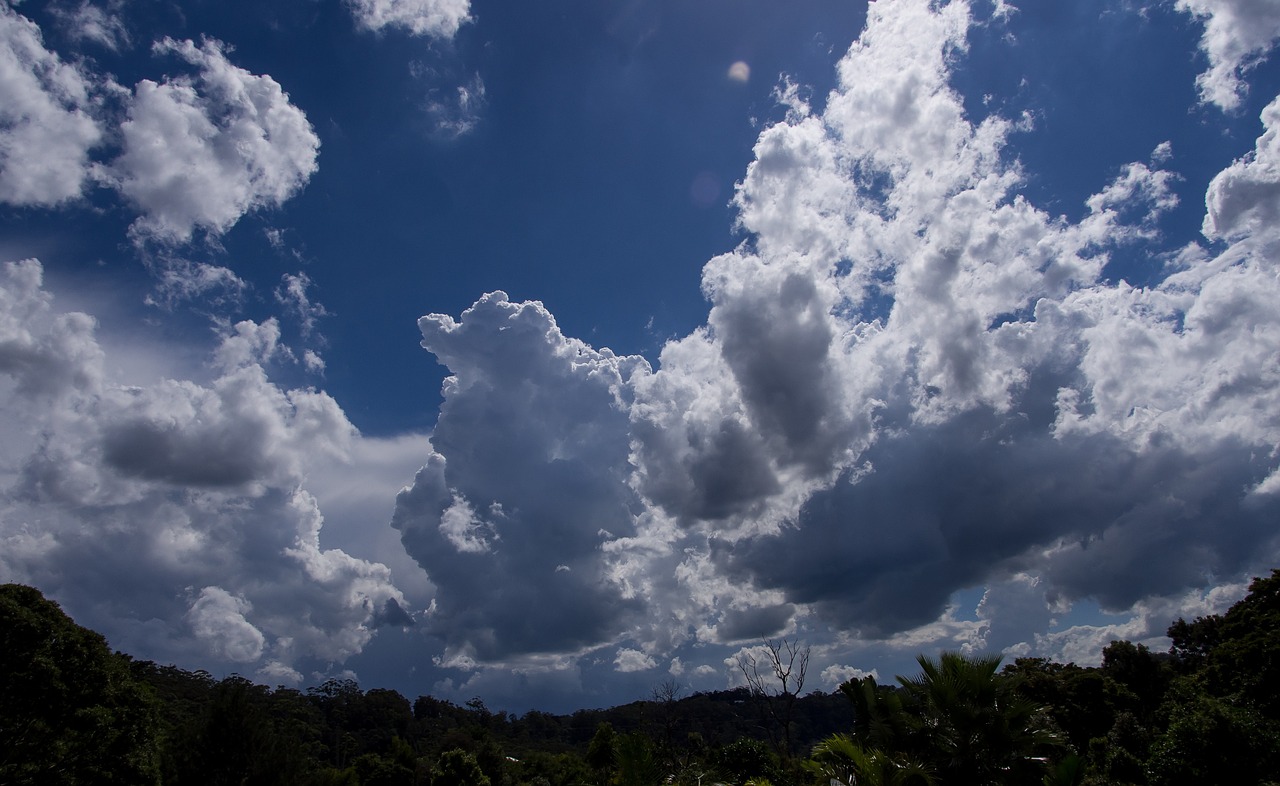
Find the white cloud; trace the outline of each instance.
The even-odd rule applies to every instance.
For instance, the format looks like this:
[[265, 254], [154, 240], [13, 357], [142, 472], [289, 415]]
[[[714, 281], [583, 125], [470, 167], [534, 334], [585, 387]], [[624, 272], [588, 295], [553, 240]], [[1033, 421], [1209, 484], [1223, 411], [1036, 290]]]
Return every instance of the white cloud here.
[[262, 654], [265, 641], [264, 635], [243, 616], [252, 609], [252, 605], [241, 597], [234, 596], [219, 587], [205, 587], [191, 605], [187, 618], [196, 636], [207, 643], [218, 658], [239, 663], [256, 661]]
[[255, 673], [265, 683], [281, 684], [293, 686], [299, 684], [303, 678], [302, 674], [296, 670], [278, 661], [270, 661]]
[[880, 679], [878, 672], [875, 668], [868, 671], [848, 665], [832, 664], [823, 669], [820, 676], [823, 685], [830, 689], [834, 689], [851, 680], [859, 680], [869, 677], [878, 680]]
[[43, 269], [37, 260], [5, 263], [3, 270], [5, 286], [0, 287], [0, 372], [8, 376], [16, 386], [17, 393], [30, 398], [45, 397], [58, 398], [79, 391], [89, 391], [97, 388], [102, 379], [103, 354], [92, 337], [95, 324], [92, 318], [82, 313], [51, 314], [51, 298], [43, 289]]
[[432, 88], [425, 103], [425, 111], [432, 126], [434, 135], [443, 140], [452, 140], [471, 132], [478, 123], [487, 103], [485, 85], [479, 74], [474, 74], [470, 80], [453, 88]]
[[1206, 194], [1207, 209], [1202, 231], [1209, 239], [1238, 239], [1262, 234], [1275, 225], [1280, 217], [1280, 97], [1267, 104], [1261, 114], [1264, 131], [1251, 154], [1234, 162], [1213, 179]]
[[228, 268], [204, 262], [195, 262], [179, 257], [167, 257], [152, 261], [151, 271], [155, 281], [155, 291], [146, 298], [146, 304], [171, 310], [180, 304], [199, 299], [223, 306], [238, 305], [249, 288], [249, 284]]
[[144, 79], [136, 85], [127, 120], [120, 126], [124, 151], [104, 172], [103, 177], [144, 213], [130, 229], [136, 241], [187, 242], [198, 228], [214, 236], [223, 233], [248, 211], [279, 206], [304, 186], [315, 171], [319, 140], [302, 111], [290, 103], [281, 86], [270, 77], [255, 75], [228, 62], [226, 46], [210, 39], [198, 46], [192, 42], [164, 39], [153, 47], [157, 54], [175, 54], [198, 70], [195, 77], [175, 77], [160, 83]]
[[627, 648], [618, 648], [614, 664], [617, 671], [623, 673], [646, 671], [656, 668], [657, 664], [653, 658], [638, 650]]
[[1153, 649], [1160, 649], [1168, 626], [1178, 618], [1193, 620], [1199, 617], [1222, 613], [1244, 596], [1247, 590], [1247, 581], [1227, 581], [1206, 591], [1195, 590], [1173, 595], [1143, 600], [1113, 616], [1114, 621], [1109, 623], [1073, 625], [1064, 629], [1036, 635], [1032, 653], [1060, 662], [1084, 665], [1099, 665], [1103, 649], [1113, 641], [1124, 640], [1146, 644]]
[[84, 0], [71, 11], [54, 6], [51, 10], [59, 19], [73, 39], [92, 41], [112, 51], [117, 51], [130, 44], [130, 35], [120, 13], [124, 0], [113, 0], [107, 4], [106, 8], [94, 4], [88, 0]]
[[272, 355], [279, 330], [271, 323], [241, 323], [224, 339], [214, 380], [204, 383], [169, 378], [139, 386], [116, 383], [102, 374], [107, 355], [96, 340], [94, 320], [83, 314], [58, 312], [42, 285], [40, 264], [29, 261], [6, 265], [0, 278], [0, 433], [5, 434], [0, 459], [0, 577], [36, 584], [61, 602], [77, 620], [107, 634], [113, 645], [146, 657], [206, 668], [254, 666], [283, 677], [303, 663], [324, 666], [358, 654], [381, 624], [404, 624], [406, 602], [386, 567], [319, 544], [323, 518], [315, 500], [304, 488], [310, 467], [344, 458], [357, 434], [332, 397], [310, 390], [284, 390], [271, 382], [260, 362]]
[[1280, 7], [1265, 0], [1177, 0], [1175, 7], [1196, 17], [1205, 24], [1200, 46], [1209, 61], [1209, 68], [1196, 79], [1203, 101], [1215, 104], [1226, 111], [1238, 108], [1246, 89], [1245, 74], [1264, 58], [1280, 37]]
[[304, 367], [310, 372], [316, 374], [322, 374], [326, 368], [326, 364], [322, 356], [313, 350], [309, 349], [304, 351], [303, 358]]
[[376, 32], [387, 27], [401, 28], [415, 35], [443, 38], [452, 38], [463, 24], [469, 20], [469, 0], [346, 0], [360, 27]]
[[92, 115], [94, 87], [90, 78], [79, 67], [62, 61], [57, 54], [45, 49], [39, 27], [4, 4], [0, 6], [0, 202], [18, 205], [54, 205], [80, 197], [89, 171], [89, 153], [102, 139], [102, 130]]
[[290, 310], [297, 318], [304, 336], [310, 335], [319, 319], [329, 315], [324, 305], [318, 302], [312, 302], [308, 292], [312, 285], [311, 279], [303, 271], [296, 274], [283, 274], [281, 285], [275, 291], [276, 300]]
[[439, 531], [458, 552], [480, 554], [488, 553], [493, 549], [489, 537], [496, 537], [491, 526], [477, 518], [475, 511], [465, 498], [455, 495], [451, 504], [440, 514]]
[[[1176, 205], [1167, 143], [1146, 162], [1119, 162], [1074, 222], [1039, 209], [1024, 195], [1022, 166], [1007, 151], [1009, 133], [1029, 130], [1001, 116], [972, 117], [949, 81], [973, 24], [968, 4], [902, 0], [871, 4], [866, 31], [839, 64], [840, 82], [818, 111], [787, 85], [780, 92], [788, 117], [762, 131], [735, 199], [747, 242], [705, 265], [702, 287], [712, 306], [704, 327], [663, 347], [658, 370], [563, 336], [543, 306], [488, 294], [457, 320], [435, 314], [421, 320], [425, 346], [451, 371], [430, 460], [400, 499], [395, 520], [406, 545], [439, 590], [434, 630], [481, 663], [527, 653], [635, 644], [656, 660], [692, 643], [708, 647], [759, 636], [762, 627], [823, 637], [838, 629], [894, 652], [932, 644], [1016, 653], [1042, 647], [1056, 609], [1088, 596], [1113, 612], [1181, 595], [1213, 575], [1237, 576], [1280, 557], [1272, 527], [1277, 499], [1248, 492], [1275, 471], [1280, 429], [1276, 255], [1273, 106], [1257, 150], [1213, 181], [1206, 232], [1224, 241], [1215, 252], [1191, 245], [1169, 262], [1158, 220]], [[508, 587], [493, 588], [475, 577], [501, 574], [517, 588], [569, 579], [592, 600], [578, 624], [558, 631]], [[497, 501], [505, 513], [490, 550], [459, 554], [440, 527], [460, 494], [476, 512]], [[1103, 278], [1110, 255], [1122, 247], [1165, 277], [1144, 290]], [[954, 592], [971, 586], [988, 589], [972, 620], [948, 610]], [[562, 609], [561, 588], [542, 589], [544, 605]], [[825, 669], [848, 660], [824, 647]], [[536, 635], [510, 626], [536, 619]]]

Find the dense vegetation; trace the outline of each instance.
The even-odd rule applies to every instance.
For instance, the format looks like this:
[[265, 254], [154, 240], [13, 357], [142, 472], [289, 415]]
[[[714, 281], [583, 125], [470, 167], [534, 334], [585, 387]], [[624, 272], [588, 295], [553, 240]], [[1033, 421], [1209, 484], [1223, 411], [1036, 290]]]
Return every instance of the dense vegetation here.
[[1247, 597], [1224, 614], [1172, 624], [1168, 654], [1125, 642], [1112, 642], [1097, 669], [1023, 658], [1001, 668], [1000, 659], [949, 654], [920, 658], [920, 673], [883, 686], [871, 678], [847, 682], [837, 692], [804, 695], [754, 682], [750, 688], [680, 697], [674, 682], [655, 688], [653, 700], [562, 716], [532, 711], [521, 716], [489, 711], [478, 697], [460, 706], [425, 695], [411, 702], [396, 692], [335, 679], [304, 692], [138, 661], [110, 650], [101, 635], [80, 627], [31, 587], [0, 586], [0, 784], [344, 784], [348, 786], [654, 786], [658, 783], [810, 786], [880, 784], [1265, 784], [1280, 765], [1280, 570], [1254, 581]]

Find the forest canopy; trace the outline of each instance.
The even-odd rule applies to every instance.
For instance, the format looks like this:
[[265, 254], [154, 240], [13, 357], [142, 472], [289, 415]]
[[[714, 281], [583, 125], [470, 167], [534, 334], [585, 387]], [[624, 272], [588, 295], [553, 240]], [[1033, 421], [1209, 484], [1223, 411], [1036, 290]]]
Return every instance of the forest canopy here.
[[799, 695], [800, 686], [767, 684], [681, 697], [678, 683], [658, 686], [649, 701], [564, 715], [491, 712], [479, 696], [461, 706], [425, 695], [411, 701], [397, 692], [334, 679], [304, 691], [139, 661], [110, 649], [102, 635], [78, 625], [36, 589], [11, 583], [0, 588], [0, 784], [329, 784], [397, 786], [651, 786], [657, 783], [798, 786], [884, 784], [1124, 784], [1162, 786], [1272, 783], [1280, 752], [1280, 570], [1251, 583], [1248, 595], [1224, 614], [1172, 622], [1168, 653], [1125, 641], [1111, 642], [1097, 668], [1023, 657], [1005, 665], [1000, 657], [949, 652], [919, 658], [920, 672], [882, 685], [873, 677], [847, 681], [836, 692]]

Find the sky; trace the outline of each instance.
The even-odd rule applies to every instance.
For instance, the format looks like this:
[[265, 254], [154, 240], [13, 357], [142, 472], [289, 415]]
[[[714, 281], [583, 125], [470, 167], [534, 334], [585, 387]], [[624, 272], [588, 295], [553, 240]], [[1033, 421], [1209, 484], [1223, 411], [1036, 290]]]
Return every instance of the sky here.
[[0, 0], [0, 580], [32, 584], [131, 656], [301, 688], [335, 677], [518, 712], [614, 706], [674, 679], [687, 692], [741, 685], [737, 659], [785, 636], [811, 648], [806, 690], [832, 690], [851, 677], [912, 673], [916, 655], [951, 650], [1096, 664], [1106, 643], [1123, 638], [1164, 650], [1169, 622], [1223, 611], [1280, 561], [1280, 71], [1280, 6], [1247, 0], [1043, 1], [486, 0]]

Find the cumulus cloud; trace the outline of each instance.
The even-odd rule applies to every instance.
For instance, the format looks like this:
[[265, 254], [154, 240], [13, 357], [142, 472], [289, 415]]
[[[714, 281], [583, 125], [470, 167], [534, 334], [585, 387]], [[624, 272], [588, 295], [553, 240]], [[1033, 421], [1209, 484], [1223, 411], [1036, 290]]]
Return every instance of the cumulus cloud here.
[[239, 663], [253, 662], [261, 656], [265, 641], [264, 635], [245, 618], [244, 613], [252, 610], [251, 604], [239, 597], [234, 596], [219, 587], [205, 587], [191, 605], [187, 618], [196, 636], [210, 644], [214, 653], [221, 658]]
[[1226, 111], [1238, 108], [1246, 89], [1245, 74], [1262, 60], [1280, 38], [1280, 9], [1271, 3], [1248, 0], [1177, 0], [1175, 8], [1191, 14], [1203, 22], [1204, 30], [1200, 45], [1209, 62], [1209, 68], [1196, 79], [1203, 101], [1215, 104]]
[[4, 4], [0, 6], [0, 202], [17, 205], [55, 205], [81, 196], [89, 171], [89, 152], [102, 141], [103, 131], [92, 115], [94, 88], [92, 80], [80, 67], [67, 63], [44, 47], [41, 31], [35, 24]]
[[509, 655], [571, 649], [597, 644], [628, 628], [630, 613], [640, 602], [609, 580], [600, 556], [604, 541], [634, 532], [631, 510], [639, 504], [628, 483], [628, 406], [626, 382], [645, 361], [591, 348], [562, 334], [549, 313], [538, 303], [512, 303], [500, 292], [479, 300], [457, 320], [441, 314], [421, 318], [422, 343], [451, 369], [438, 422], [431, 439], [433, 454], [398, 500], [392, 524], [400, 533], [405, 548], [438, 585], [450, 588], [436, 597], [437, 608], [427, 624], [448, 639], [452, 654], [490, 660]]
[[102, 372], [107, 359], [89, 315], [59, 312], [43, 285], [38, 261], [5, 264], [0, 279], [0, 432], [6, 436], [0, 456], [0, 576], [41, 586], [84, 623], [107, 633], [113, 645], [143, 656], [207, 668], [258, 666], [263, 673], [286, 678], [302, 664], [320, 670], [360, 652], [379, 624], [404, 624], [406, 602], [386, 567], [319, 544], [323, 515], [304, 483], [311, 466], [343, 458], [358, 435], [332, 397], [310, 390], [285, 390], [270, 381], [262, 363], [274, 353], [279, 329], [272, 323], [241, 323], [226, 333], [211, 381], [163, 379], [143, 386], [117, 383]]
[[[131, 95], [110, 77], [95, 73], [83, 62], [69, 63], [45, 47], [38, 26], [6, 4], [0, 6], [0, 202], [17, 205], [54, 206], [82, 197], [89, 182], [115, 189], [142, 214], [129, 229], [135, 242], [153, 241], [168, 246], [188, 242], [197, 231], [220, 236], [249, 211], [277, 207], [299, 191], [316, 170], [319, 140], [305, 116], [270, 76], [252, 74], [228, 62], [229, 47], [219, 42], [164, 39], [152, 46], [157, 55], [175, 55], [194, 69], [195, 73], [139, 82]], [[114, 51], [130, 42], [115, 3], [104, 7], [84, 2], [73, 8], [57, 6], [50, 10], [72, 39], [91, 40]], [[216, 266], [164, 259], [154, 264], [160, 282], [156, 299], [169, 304], [233, 282]], [[108, 126], [107, 100], [123, 105], [125, 118], [117, 129]], [[110, 162], [93, 161], [93, 153], [110, 139], [120, 150]]]
[[196, 69], [196, 75], [172, 77], [160, 83], [144, 79], [136, 85], [127, 118], [120, 127], [124, 152], [104, 170], [103, 177], [143, 213], [130, 230], [136, 241], [152, 240], [169, 244], [189, 241], [196, 229], [218, 236], [251, 210], [279, 206], [304, 186], [316, 169], [319, 140], [303, 112], [292, 104], [280, 85], [269, 76], [252, 74], [228, 62], [226, 46], [211, 39], [199, 44], [165, 38], [153, 47], [157, 54], [174, 54]]
[[1280, 217], [1280, 97], [1267, 105], [1261, 114], [1264, 131], [1251, 154], [1239, 159], [1217, 175], [1210, 184], [1206, 197], [1207, 209], [1202, 231], [1210, 239], [1241, 239], [1266, 234], [1266, 230], [1275, 225]]
[[[399, 441], [364, 440], [328, 394], [278, 386], [267, 369], [290, 354], [276, 320], [225, 322], [204, 379], [168, 378], [132, 386], [112, 375], [92, 316], [56, 310], [35, 260], [5, 265], [0, 285], [0, 573], [40, 585], [122, 648], [198, 666], [223, 664], [289, 683], [362, 652], [380, 626], [442, 643], [435, 667], [460, 672], [448, 691], [528, 691], [533, 684], [581, 688], [585, 670], [639, 675], [667, 663], [669, 672], [708, 681], [763, 636], [814, 637], [816, 671], [828, 686], [852, 677], [877, 654], [939, 647], [1089, 660], [1112, 637], [1154, 640], [1173, 615], [1218, 608], [1276, 557], [1280, 429], [1280, 278], [1280, 98], [1265, 107], [1257, 145], [1213, 178], [1205, 197], [1204, 244], [1165, 248], [1160, 219], [1177, 204], [1167, 142], [1143, 162], [1118, 161], [1073, 221], [1034, 205], [1009, 140], [1030, 129], [1017, 118], [975, 114], [951, 83], [976, 21], [968, 3], [900, 0], [869, 5], [866, 29], [839, 63], [836, 89], [813, 103], [786, 81], [776, 94], [787, 116], [762, 130], [733, 200], [744, 242], [704, 266], [705, 325], [664, 345], [656, 365], [566, 337], [544, 305], [490, 292], [461, 314], [422, 317], [422, 345], [450, 370], [435, 431]], [[139, 209], [133, 239], [166, 247], [224, 233], [247, 212], [280, 206], [315, 172], [319, 138], [276, 81], [233, 66], [222, 43], [163, 40], [155, 48], [190, 65], [192, 74], [137, 83], [120, 130], [121, 155], [95, 172]], [[0, 10], [1, 199], [12, 204], [56, 204], [80, 195], [102, 132], [92, 117], [94, 80], [44, 48], [37, 28], [6, 6]], [[1248, 68], [1275, 43], [1272, 12], [1240, 2], [1183, 0], [1178, 7], [1203, 19], [1210, 68], [1199, 82], [1206, 101], [1237, 107]], [[235, 302], [248, 287], [231, 269], [161, 254], [152, 302], [170, 308], [195, 298]], [[361, 26], [448, 38], [467, 20], [467, 3], [350, 1]], [[375, 451], [384, 472], [421, 467], [395, 500], [391, 530], [370, 540], [366, 513], [339, 499], [339, 488], [362, 502], [394, 491], [343, 463]], [[484, 101], [478, 77], [427, 109], [442, 132], [465, 133]], [[303, 273], [282, 277], [275, 299], [306, 336], [325, 312]], [[1148, 261], [1155, 282], [1141, 289], [1103, 275], [1116, 250]], [[1098, 625], [1059, 621], [1090, 604], [1113, 616]], [[977, 588], [982, 600], [960, 609], [956, 592]], [[340, 525], [328, 528], [313, 482]], [[318, 373], [324, 361], [310, 349], [301, 362]]]
[[[1251, 490], [1273, 488], [1280, 435], [1277, 292], [1275, 104], [1268, 107], [1256, 151], [1225, 170], [1210, 186], [1204, 232], [1218, 245], [1163, 249], [1158, 222], [1176, 203], [1166, 143], [1146, 162], [1119, 162], [1076, 221], [1049, 214], [1026, 198], [1021, 165], [1007, 149], [1018, 120], [972, 116], [950, 81], [975, 22], [969, 4], [903, 0], [871, 4], [865, 31], [839, 63], [839, 83], [818, 110], [786, 83], [778, 91], [788, 117], [762, 131], [734, 201], [746, 242], [705, 265], [702, 288], [711, 306], [705, 326], [664, 346], [657, 367], [565, 338], [543, 306], [487, 294], [457, 320], [437, 314], [422, 318], [423, 345], [450, 369], [431, 458], [399, 500], [395, 520], [406, 547], [438, 587], [432, 629], [477, 663], [529, 654], [613, 647], [619, 668], [639, 654], [655, 659], [783, 631], [838, 639], [852, 648], [908, 649], [940, 641], [974, 650], [1083, 652], [1101, 639], [1054, 628], [1059, 612], [1092, 601], [1143, 636], [1156, 635], [1158, 611], [1216, 576], [1229, 583], [1277, 558], [1276, 495]], [[1164, 277], [1145, 289], [1103, 277], [1110, 256], [1121, 249], [1148, 258]], [[987, 588], [971, 619], [954, 616], [957, 590]], [[833, 643], [821, 651], [832, 679], [851, 672]]]
[[614, 663], [616, 670], [623, 673], [647, 671], [657, 667], [657, 663], [653, 658], [638, 650], [627, 648], [619, 648]]
[[346, 0], [359, 26], [372, 31], [378, 31], [388, 27], [401, 28], [414, 35], [441, 38], [452, 38], [463, 24], [469, 20], [469, 0]]
[[820, 678], [824, 686], [830, 689], [834, 689], [851, 680], [859, 680], [869, 677], [879, 680], [878, 670], [874, 669], [867, 671], [852, 666], [839, 664], [831, 664], [822, 670]]

